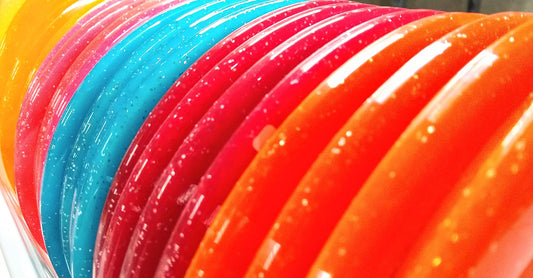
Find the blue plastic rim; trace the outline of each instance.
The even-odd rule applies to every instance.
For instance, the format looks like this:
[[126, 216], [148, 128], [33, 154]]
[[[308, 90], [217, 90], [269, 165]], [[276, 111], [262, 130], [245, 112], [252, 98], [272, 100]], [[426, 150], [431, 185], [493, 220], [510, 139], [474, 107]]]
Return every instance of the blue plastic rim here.
[[[61, 206], [63, 178], [66, 160], [71, 150], [78, 129], [71, 126], [80, 126], [85, 114], [81, 107], [74, 107], [69, 105], [66, 109], [51, 142], [43, 174], [43, 182], [41, 192], [41, 213], [43, 233], [47, 250], [56, 271], [60, 277], [70, 277], [71, 273], [67, 266], [67, 257], [71, 254], [63, 251], [60, 229], [60, 217], [59, 213]], [[160, 23], [164, 21], [172, 21], [184, 12], [179, 8], [190, 3], [185, 2], [173, 9], [163, 13], [144, 24], [135, 30], [110, 50], [103, 60], [112, 57], [118, 59], [116, 63], [97, 64], [80, 86], [91, 92], [98, 91], [96, 82], [92, 82], [95, 78], [95, 73], [105, 71], [113, 72], [119, 69], [120, 65], [128, 56], [121, 54], [132, 52], [151, 37], [159, 33], [162, 27]], [[80, 99], [89, 103], [84, 97], [89, 98], [95, 94], [77, 94], [73, 95], [73, 100]], [[111, 76], [105, 75], [98, 76], [96, 80], [104, 82]], [[65, 246], [67, 251], [69, 246]]]
[[[110, 184], [120, 161], [137, 130], [160, 98], [189, 66], [214, 44], [244, 24], [266, 13], [299, 1], [277, 0], [251, 0], [228, 3], [221, 1], [196, 1], [188, 2], [153, 19], [140, 27], [114, 47], [94, 68], [74, 95], [63, 115], [52, 140], [43, 175], [42, 200], [43, 231], [55, 267], [67, 276], [85, 277], [91, 275], [93, 250], [99, 219]], [[61, 198], [61, 207], [57, 206]]]

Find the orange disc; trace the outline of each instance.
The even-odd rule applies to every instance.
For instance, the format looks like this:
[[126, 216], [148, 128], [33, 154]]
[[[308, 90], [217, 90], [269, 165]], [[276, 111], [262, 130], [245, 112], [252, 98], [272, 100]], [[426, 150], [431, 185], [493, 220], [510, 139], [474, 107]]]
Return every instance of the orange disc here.
[[[0, 47], [0, 152], [6, 176], [3, 182], [13, 188], [14, 184], [14, 146], [16, 125], [21, 105], [32, 77], [48, 53], [67, 31], [91, 8], [104, 0], [80, 1], [68, 0], [70, 1], [58, 0], [54, 1], [26, 0], [11, 23], [3, 43]], [[38, 216], [34, 215], [30, 216], [23, 215], [34, 219], [26, 219], [33, 236], [44, 250], [44, 245], [40, 226], [34, 223], [39, 223]]]
[[[528, 17], [521, 13], [503, 13], [482, 18], [455, 30], [422, 50], [405, 64], [374, 93], [356, 112], [333, 138], [311, 167], [285, 205], [259, 250], [248, 272], [250, 276], [276, 277], [299, 269], [307, 272], [339, 219], [372, 171], [411, 121], [438, 91], [466, 64], [477, 54], [512, 28], [526, 21]], [[492, 32], [479, 28], [482, 24]], [[358, 83], [351, 83], [355, 90]]]
[[[436, 39], [450, 31], [482, 16], [472, 14], [455, 13], [432, 16], [409, 24], [391, 33], [360, 52], [340, 68], [312, 93], [303, 102], [284, 122], [261, 149], [239, 180], [221, 208], [203, 240], [188, 271], [189, 277], [204, 276], [222, 276], [224, 270], [247, 265], [253, 257], [284, 204], [312, 162], [339, 128], [370, 94], [412, 56]], [[357, 93], [342, 84], [356, 84], [358, 89]], [[350, 75], [353, 71], [358, 73]]]
[[16, 123], [24, 96], [34, 74], [48, 53], [61, 38], [76, 22], [82, 16], [90, 9], [103, 0], [80, 1], [74, 0], [57, 0], [53, 1], [27, 0], [20, 8], [6, 32], [5, 40], [0, 47], [0, 149], [3, 161], [10, 184], [13, 186], [14, 176], [14, 147]]
[[[445, 86], [414, 120], [373, 172], [340, 220], [312, 268], [309, 277], [335, 277], [343, 273], [359, 276], [377, 275], [387, 276], [398, 270], [406, 254], [419, 237], [421, 233], [464, 172], [497, 131], [528, 99], [533, 88], [533, 65], [529, 51], [533, 46], [532, 20], [513, 30], [476, 56]], [[443, 262], [437, 258], [432, 264], [438, 265]]]

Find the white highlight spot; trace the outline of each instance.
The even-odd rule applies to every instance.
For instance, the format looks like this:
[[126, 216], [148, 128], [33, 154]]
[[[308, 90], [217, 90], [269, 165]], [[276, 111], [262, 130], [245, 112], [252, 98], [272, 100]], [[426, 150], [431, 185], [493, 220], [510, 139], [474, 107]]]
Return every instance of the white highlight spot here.
[[226, 219], [221, 228], [217, 233], [215, 238], [214, 243], [217, 244], [221, 241], [220, 240], [224, 234], [230, 222], [229, 218], [227, 221]]
[[266, 125], [259, 133], [254, 139], [252, 143], [253, 147], [258, 152], [265, 143], [272, 135], [276, 130], [276, 128], [272, 125]]
[[342, 147], [343, 146], [344, 146], [346, 142], [346, 138], [342, 137], [341, 137], [338, 142], [338, 145]]
[[331, 274], [322, 270], [321, 269], [318, 273], [317, 278], [332, 278]]
[[495, 177], [496, 173], [495, 169], [491, 168], [492, 169], [487, 170], [486, 175], [487, 178], [491, 179]]
[[267, 257], [263, 265], [263, 269], [266, 270], [268, 270], [274, 259], [281, 246], [280, 244], [271, 239], [269, 239], [268, 242], [270, 249], [269, 247], [270, 252]]

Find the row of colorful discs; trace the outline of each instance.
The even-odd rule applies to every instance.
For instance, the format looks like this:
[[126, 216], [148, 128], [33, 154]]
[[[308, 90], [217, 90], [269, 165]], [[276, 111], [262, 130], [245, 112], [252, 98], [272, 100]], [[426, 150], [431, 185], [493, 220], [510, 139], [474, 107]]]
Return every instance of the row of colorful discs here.
[[9, 0], [0, 4], [0, 144], [2, 183], [17, 195], [22, 213], [37, 246], [46, 253], [59, 277], [374, 277], [532, 277], [533, 244], [531, 240], [533, 209], [533, 14], [512, 12], [489, 15], [380, 7], [342, 0], [48, 0]]

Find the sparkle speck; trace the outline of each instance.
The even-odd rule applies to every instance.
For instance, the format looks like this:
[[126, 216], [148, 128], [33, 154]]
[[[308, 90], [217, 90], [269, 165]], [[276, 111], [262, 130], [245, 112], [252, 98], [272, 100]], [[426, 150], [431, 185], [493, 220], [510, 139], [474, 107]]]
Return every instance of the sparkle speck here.
[[302, 203], [302, 207], [303, 205], [304, 207], [308, 205], [309, 203], [307, 199], [303, 198], [301, 202]]
[[346, 255], [347, 251], [346, 248], [340, 248], [338, 251], [338, 255], [342, 257]]
[[470, 188], [466, 187], [468, 188], [464, 188], [462, 192], [464, 197], [468, 197], [471, 193], [471, 192]]
[[320, 270], [317, 276], [317, 278], [330, 278], [332, 277], [331, 274], [322, 270]]
[[392, 179], [396, 177], [396, 172], [394, 171], [390, 171], [388, 175], [390, 179], [391, 178]]
[[441, 266], [442, 260], [440, 257], [435, 257], [432, 261], [433, 268], [434, 267], [438, 267], [440, 264]]
[[431, 125], [429, 126], [428, 126], [427, 130], [428, 134], [433, 134], [435, 131], [435, 127]]
[[333, 154], [340, 154], [340, 152], [341, 152], [339, 148], [332, 148], [331, 151]]
[[491, 179], [495, 177], [496, 173], [495, 169], [491, 168], [492, 169], [487, 170], [486, 175], [487, 178]]
[[252, 143], [253, 148], [257, 151], [261, 150], [260, 149], [271, 135], [275, 132], [276, 128], [274, 126], [270, 125], [266, 125], [254, 139]]
[[457, 233], [453, 233], [451, 237], [451, 241], [454, 243], [457, 243], [459, 239], [459, 235]]
[[285, 140], [280, 140], [279, 143], [280, 146], [284, 146], [285, 144]]
[[343, 146], [346, 144], [346, 139], [347, 138], [341, 137], [338, 142], [338, 145], [342, 147]]
[[198, 273], [198, 277], [203, 277], [204, 275], [204, 271], [203, 270], [199, 270]]
[[525, 145], [526, 145], [524, 141], [520, 141], [516, 143], [515, 148], [518, 151], [523, 151], [525, 149]]

